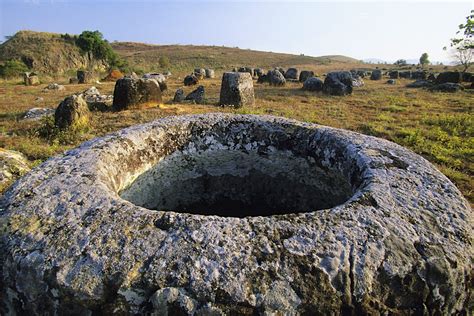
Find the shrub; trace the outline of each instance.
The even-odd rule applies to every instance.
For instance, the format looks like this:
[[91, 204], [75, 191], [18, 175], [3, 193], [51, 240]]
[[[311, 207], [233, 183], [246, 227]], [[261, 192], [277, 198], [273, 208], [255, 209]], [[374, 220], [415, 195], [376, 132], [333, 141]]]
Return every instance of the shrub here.
[[6, 78], [11, 78], [19, 76], [24, 72], [28, 71], [28, 67], [26, 66], [24, 62], [17, 60], [8, 60], [10, 61], [6, 61], [4, 65], [0, 65], [0, 76]]

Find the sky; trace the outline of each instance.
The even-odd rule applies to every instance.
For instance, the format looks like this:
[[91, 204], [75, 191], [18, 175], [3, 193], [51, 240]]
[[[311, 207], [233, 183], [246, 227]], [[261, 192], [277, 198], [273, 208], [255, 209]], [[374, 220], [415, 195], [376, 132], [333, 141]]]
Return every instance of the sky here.
[[432, 61], [450, 61], [450, 53], [442, 50], [455, 35], [459, 24], [465, 22], [465, 18], [474, 7], [474, 0], [447, 1], [352, 1], [348, 0], [330, 1], [251, 1], [247, 0], [237, 1], [212, 1], [190, 0], [186, 1], [128, 0], [0, 0], [0, 38], [11, 35], [20, 30], [28, 30], [78, 34], [85, 30], [100, 30], [109, 41], [127, 41], [157, 44], [184, 44], [225, 46], [276, 52], [282, 52], [315, 56], [330, 55], [344, 55], [359, 59], [375, 58], [390, 62], [400, 59], [417, 59], [426, 51]]

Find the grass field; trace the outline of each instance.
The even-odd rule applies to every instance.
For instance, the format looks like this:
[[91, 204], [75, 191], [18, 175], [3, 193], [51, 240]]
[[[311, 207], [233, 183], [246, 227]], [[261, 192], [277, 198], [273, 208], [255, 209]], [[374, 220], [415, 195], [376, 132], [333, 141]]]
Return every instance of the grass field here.
[[[53, 155], [58, 154], [87, 140], [132, 125], [147, 122], [164, 116], [211, 112], [228, 112], [276, 115], [355, 131], [384, 138], [409, 148], [422, 155], [434, 164], [457, 185], [472, 205], [474, 201], [474, 158], [474, 91], [466, 90], [455, 94], [441, 93], [434, 93], [419, 89], [409, 89], [404, 86], [409, 82], [402, 79], [395, 85], [385, 85], [386, 80], [376, 81], [365, 80], [366, 86], [354, 89], [352, 96], [336, 97], [302, 91], [301, 84], [290, 83], [283, 87], [272, 87], [255, 83], [256, 105], [235, 110], [216, 106], [218, 101], [220, 85], [220, 74], [215, 78], [201, 81], [206, 89], [207, 105], [179, 104], [172, 104], [174, 91], [183, 84], [178, 75], [169, 79], [169, 88], [164, 95], [164, 104], [156, 107], [143, 110], [131, 110], [120, 112], [94, 112], [93, 121], [88, 131], [80, 135], [61, 134], [48, 139], [40, 136], [39, 130], [44, 122], [31, 122], [20, 120], [25, 111], [33, 107], [56, 107], [62, 99], [68, 95], [85, 90], [91, 85], [66, 85], [66, 91], [45, 93], [41, 91], [45, 85], [34, 87], [22, 86], [18, 81], [8, 81], [0, 83], [0, 147], [20, 151], [26, 155], [33, 166]], [[112, 94], [115, 83], [105, 83], [97, 87], [102, 93]], [[184, 87], [186, 94], [196, 87]], [[44, 98], [43, 102], [35, 102], [36, 97]], [[318, 69], [322, 72], [326, 69]]]

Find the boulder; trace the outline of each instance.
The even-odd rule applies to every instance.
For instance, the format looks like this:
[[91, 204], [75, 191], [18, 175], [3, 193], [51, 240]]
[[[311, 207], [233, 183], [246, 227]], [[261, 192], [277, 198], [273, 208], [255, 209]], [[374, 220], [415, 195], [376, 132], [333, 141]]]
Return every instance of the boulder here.
[[400, 78], [410, 79], [411, 77], [411, 71], [400, 71], [399, 74]]
[[396, 84], [396, 80], [394, 79], [388, 79], [386, 83], [391, 85], [395, 85]]
[[67, 129], [80, 130], [86, 128], [89, 124], [90, 116], [90, 112], [87, 104], [81, 95], [73, 95], [65, 98], [59, 105], [56, 109], [54, 116], [55, 118], [55, 124], [58, 128], [63, 129]]
[[252, 77], [249, 73], [231, 72], [227, 72], [223, 74], [220, 93], [220, 99], [219, 104], [223, 106], [232, 106], [236, 108], [249, 105], [253, 105], [255, 101], [254, 91]]
[[286, 72], [284, 76], [285, 76], [285, 79], [290, 79], [299, 80], [300, 71], [296, 68], [289, 68]]
[[86, 90], [81, 93], [82, 96], [86, 102], [90, 111], [107, 111], [111, 109], [113, 102], [113, 95], [102, 95], [97, 88], [94, 86]]
[[418, 70], [411, 73], [411, 79], [420, 80], [426, 80], [428, 76], [428, 72], [424, 70]]
[[204, 86], [198, 86], [197, 89], [196, 89], [186, 96], [185, 100], [190, 101], [191, 101], [194, 103], [201, 104], [205, 103], [205, 91]]
[[439, 315], [469, 315], [471, 310], [474, 249], [472, 245], [472, 209], [457, 187], [426, 159], [392, 142], [350, 131], [270, 116], [214, 114], [167, 117], [89, 141], [77, 148], [51, 158], [24, 176], [3, 195], [0, 212], [1, 234], [0, 310], [3, 315], [210, 315], [216, 311], [222, 315], [391, 315], [432, 314]]
[[50, 108], [41, 108], [37, 107], [35, 108], [29, 109], [24, 115], [22, 119], [24, 120], [28, 120], [35, 121], [42, 119], [43, 117], [51, 115], [55, 113], [55, 110]]
[[432, 82], [425, 80], [417, 80], [413, 82], [406, 85], [406, 87], [411, 88], [422, 88], [429, 87], [433, 85]]
[[33, 73], [25, 72], [23, 76], [24, 78], [24, 83], [26, 86], [30, 86], [39, 85], [40, 83], [40, 81], [38, 75], [35, 73]]
[[69, 84], [78, 84], [79, 82], [80, 81], [76, 78], [69, 78]]
[[137, 79], [127, 77], [117, 80], [115, 86], [112, 106], [114, 110], [125, 110], [134, 107], [152, 105], [156, 105], [162, 102], [162, 96], [160, 87], [158, 83], [155, 79], [147, 79], [143, 78]]
[[308, 78], [313, 77], [315, 76], [313, 75], [315, 75], [313, 71], [303, 70], [302, 72], [301, 70], [299, 77], [299, 81], [304, 83]]
[[351, 70], [350, 71], [352, 76], [355, 77], [353, 76], [358, 76], [362, 78], [364, 78], [370, 75], [368, 71], [362, 70], [353, 69]]
[[285, 77], [283, 75], [279, 70], [275, 69], [273, 70], [269, 70], [267, 74], [268, 80], [271, 86], [272, 85], [277, 86], [281, 86], [285, 85], [286, 81]]
[[201, 68], [196, 68], [193, 73], [195, 77], [196, 76], [199, 80], [200, 78], [200, 80], [205, 78], [206, 74], [206, 73], [205, 69]]
[[65, 87], [56, 83], [50, 83], [52, 84], [48, 84], [43, 90], [43, 92], [56, 91], [61, 91], [65, 90]]
[[460, 90], [464, 90], [464, 88], [461, 84], [449, 82], [445, 82], [447, 83], [436, 84], [433, 86], [428, 88], [428, 90], [432, 91], [447, 92], [453, 93], [458, 91]]
[[382, 78], [382, 71], [377, 69], [372, 71], [370, 79], [373, 80], [381, 80]]
[[261, 76], [266, 74], [264, 70], [261, 68], [255, 68], [254, 71], [253, 77], [257, 77], [257, 78], [261, 77]]
[[196, 85], [199, 81], [198, 77], [197, 77], [194, 75], [188, 75], [184, 78], [184, 82], [183, 80], [185, 86]]
[[322, 91], [323, 89], [323, 81], [320, 79], [316, 77], [311, 77], [307, 78], [303, 85], [303, 90], [308, 91]]
[[212, 69], [207, 68], [206, 70], [205, 68], [205, 74], [206, 78], [215, 78], [215, 71]]
[[183, 89], [180, 88], [176, 90], [174, 97], [173, 102], [177, 102], [179, 103], [184, 101], [186, 97]]
[[341, 96], [351, 94], [353, 89], [353, 79], [351, 73], [347, 71], [340, 71], [336, 72], [331, 72], [327, 74], [324, 83], [323, 88], [323, 92], [330, 95], [336, 95]]
[[397, 70], [393, 70], [395, 71], [390, 71], [389, 74], [390, 79], [399, 79], [400, 77], [400, 72]]
[[78, 83], [80, 84], [84, 84], [93, 83], [95, 80], [91, 71], [79, 70], [77, 71], [77, 75]]
[[448, 72], [444, 72], [440, 73], [436, 79], [436, 83], [439, 84], [451, 82], [449, 83], [461, 83], [462, 81], [462, 74], [461, 72], [457, 72], [452, 71]]
[[239, 72], [245, 73], [249, 73], [253, 78], [254, 74], [254, 68], [250, 67], [240, 67], [238, 71]]
[[142, 76], [142, 78], [149, 79], [155, 79], [158, 83], [162, 92], [166, 90], [167, 90], [167, 85], [166, 80], [167, 80], [166, 76], [160, 73], [147, 73]]
[[260, 75], [257, 80], [257, 83], [266, 83], [268, 82], [269, 84], [269, 78], [267, 74], [262, 74], [264, 75]]
[[[26, 157], [21, 153], [16, 151], [0, 148], [0, 192], [2, 192], [14, 181], [20, 177], [23, 176], [30, 171], [29, 163]], [[1, 295], [1, 288], [0, 293]], [[1, 312], [1, 306], [0, 309]]]
[[351, 74], [352, 76], [352, 86], [355, 87], [361, 87], [365, 85], [364, 81], [363, 81], [362, 77], [358, 76], [360, 75], [355, 75], [355, 76]]

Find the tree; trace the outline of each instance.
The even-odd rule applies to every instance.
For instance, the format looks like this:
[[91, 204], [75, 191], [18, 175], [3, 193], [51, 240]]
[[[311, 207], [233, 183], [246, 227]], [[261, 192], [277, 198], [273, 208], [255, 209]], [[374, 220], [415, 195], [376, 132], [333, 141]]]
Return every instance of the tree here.
[[428, 58], [429, 58], [428, 54], [427, 53], [423, 53], [420, 58], [419, 61], [421, 66], [424, 67], [424, 66], [429, 64], [430, 62]]
[[122, 70], [127, 67], [126, 62], [119, 57], [115, 52], [108, 41], [104, 39], [102, 33], [98, 31], [83, 31], [76, 40], [76, 44], [83, 52], [91, 55], [98, 59], [104, 60], [108, 62], [111, 68], [118, 68]]
[[[459, 65], [463, 66], [463, 73], [467, 71], [474, 62], [474, 10], [472, 10], [470, 15], [466, 16], [466, 23], [458, 25], [458, 30], [456, 34], [462, 34], [462, 37], [456, 38], [451, 39], [450, 47], [454, 48], [454, 53], [453, 55]], [[442, 49], [446, 50], [446, 46]]]
[[405, 66], [407, 65], [407, 61], [404, 59], [401, 59], [397, 60], [394, 64], [394, 65], [401, 66]]

